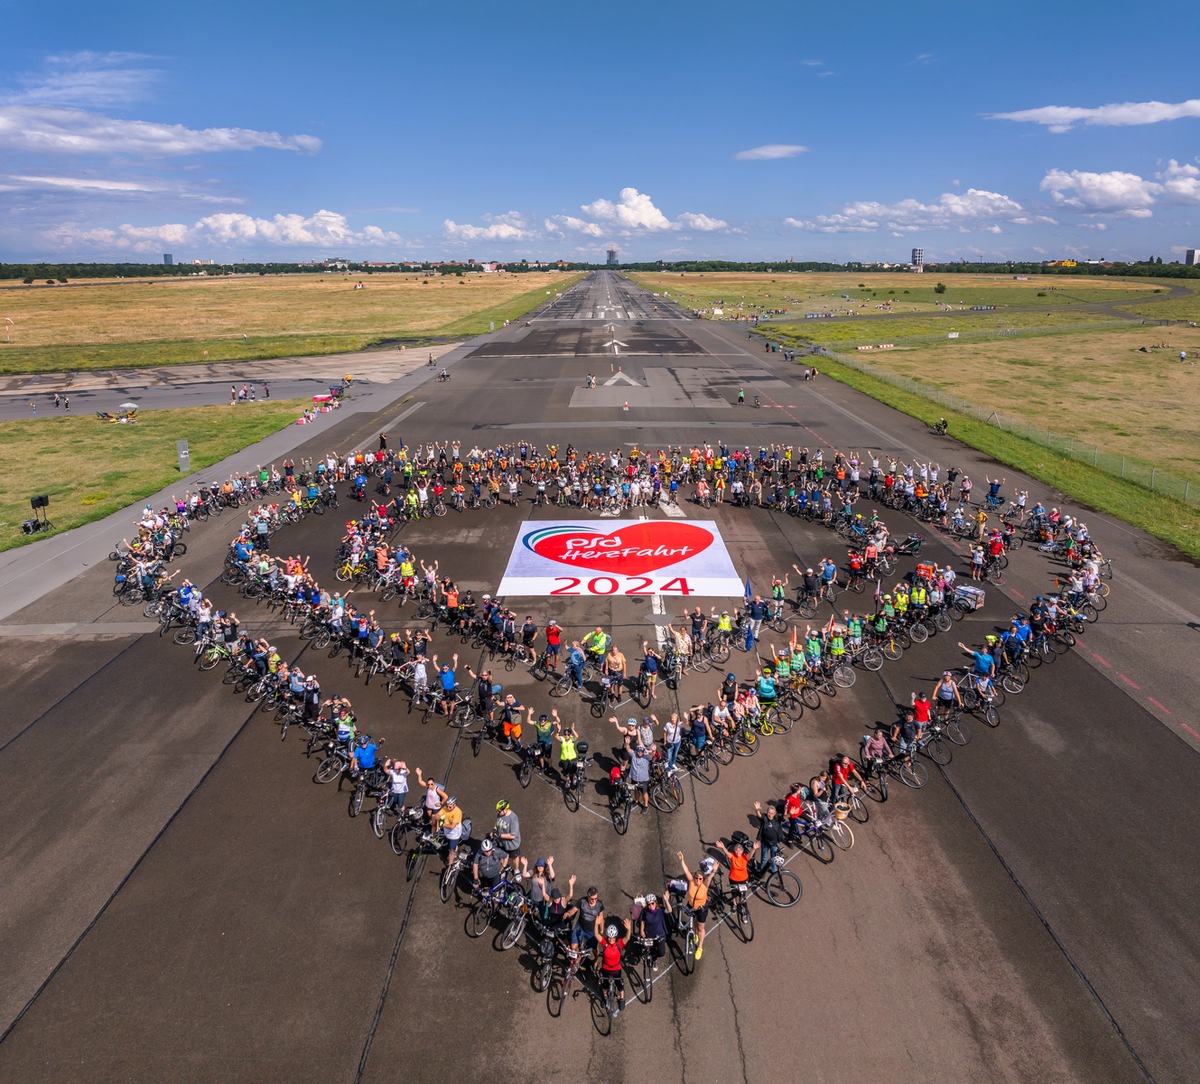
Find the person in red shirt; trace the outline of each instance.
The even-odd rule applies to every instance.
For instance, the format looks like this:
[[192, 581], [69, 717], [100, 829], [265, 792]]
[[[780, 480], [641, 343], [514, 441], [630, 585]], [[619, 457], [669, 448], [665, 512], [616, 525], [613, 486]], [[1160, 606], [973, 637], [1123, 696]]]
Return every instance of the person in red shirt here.
[[547, 645], [546, 655], [548, 669], [556, 670], [561, 642], [561, 629], [555, 619], [549, 619], [545, 632]]
[[622, 919], [624, 930], [623, 937], [615, 923], [610, 922], [604, 931], [604, 935], [598, 938], [600, 953], [600, 965], [602, 977], [615, 983], [618, 991], [618, 1006], [616, 1011], [617, 1015], [625, 1008], [625, 995], [622, 968], [622, 953], [632, 930], [628, 919]]
[[912, 702], [914, 718], [922, 731], [931, 719], [932, 705], [925, 692], [913, 693]]
[[848, 793], [851, 779], [856, 779], [859, 785], [863, 785], [863, 779], [852, 759], [844, 753], [838, 755], [835, 759], [831, 773], [832, 783], [832, 795], [835, 803], [844, 799]]

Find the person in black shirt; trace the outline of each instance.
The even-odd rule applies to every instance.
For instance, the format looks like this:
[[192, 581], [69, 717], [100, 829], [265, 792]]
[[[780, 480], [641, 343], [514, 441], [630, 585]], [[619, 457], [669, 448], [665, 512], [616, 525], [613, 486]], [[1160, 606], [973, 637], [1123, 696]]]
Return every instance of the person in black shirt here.
[[639, 917], [638, 930], [640, 936], [653, 941], [651, 949], [654, 961], [653, 970], [658, 971], [659, 962], [666, 954], [666, 916], [655, 894], [650, 893], [645, 896], [645, 905]]
[[770, 802], [765, 808], [757, 800], [754, 807], [759, 819], [758, 839], [759, 845], [759, 860], [754, 871], [756, 875], [760, 876], [767, 872], [772, 861], [779, 852], [782, 835], [782, 823], [778, 816], [775, 804]]

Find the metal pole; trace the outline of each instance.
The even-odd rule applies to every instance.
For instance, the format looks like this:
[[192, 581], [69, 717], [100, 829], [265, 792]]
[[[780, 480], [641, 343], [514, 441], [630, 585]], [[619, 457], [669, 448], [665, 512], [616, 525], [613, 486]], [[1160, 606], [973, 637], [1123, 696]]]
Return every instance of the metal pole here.
[[1150, 485], [1151, 490], [1153, 491], [1155, 487], [1155, 476], [1156, 468], [1152, 467]]
[[1094, 446], [1093, 465], [1094, 468], [1098, 465], [1098, 446]]
[[1121, 465], [1121, 476], [1123, 480], [1125, 477], [1125, 457], [1123, 454]]

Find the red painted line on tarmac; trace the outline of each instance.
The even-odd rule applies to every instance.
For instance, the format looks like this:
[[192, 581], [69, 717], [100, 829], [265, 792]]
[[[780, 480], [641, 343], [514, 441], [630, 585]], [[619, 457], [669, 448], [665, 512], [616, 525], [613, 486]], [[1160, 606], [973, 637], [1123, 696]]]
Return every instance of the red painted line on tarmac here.
[[1112, 665], [1103, 658], [1093, 651], [1091, 653], [1094, 658], [1102, 664], [1105, 668], [1112, 669]]
[[[1172, 714], [1167, 708], [1154, 698], [1148, 696], [1148, 701], [1165, 714], [1170, 715]], [[1179, 724], [1194, 734], [1197, 732], [1193, 730], [1185, 724]], [[1196, 735], [1200, 738], [1200, 733]]]
[[1140, 686], [1127, 677], [1123, 674], [1118, 673], [1118, 678], [1134, 689], [1140, 690]]
[[1010, 593], [1018, 598], [1023, 599], [1027, 598], [1022, 593], [1014, 588], [1010, 588]]

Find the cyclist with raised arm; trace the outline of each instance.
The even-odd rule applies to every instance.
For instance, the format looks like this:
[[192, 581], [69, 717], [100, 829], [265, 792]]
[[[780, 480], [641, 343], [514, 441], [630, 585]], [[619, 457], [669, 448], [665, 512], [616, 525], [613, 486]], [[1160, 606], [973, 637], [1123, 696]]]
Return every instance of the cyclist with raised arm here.
[[630, 920], [622, 918], [623, 933], [614, 922], [609, 922], [597, 939], [600, 952], [600, 973], [602, 978], [615, 984], [618, 992], [618, 1004], [614, 1016], [619, 1014], [625, 1008], [625, 994], [622, 968], [623, 964], [623, 952], [631, 932]]
[[716, 863], [712, 858], [707, 856], [702, 859], [697, 870], [693, 873], [688, 867], [684, 855], [681, 850], [677, 855], [680, 861], [682, 870], [687, 882], [685, 904], [692, 912], [696, 928], [697, 942], [695, 957], [697, 962], [702, 958], [709, 907], [709, 894], [711, 883], [717, 868]]

